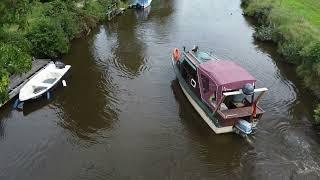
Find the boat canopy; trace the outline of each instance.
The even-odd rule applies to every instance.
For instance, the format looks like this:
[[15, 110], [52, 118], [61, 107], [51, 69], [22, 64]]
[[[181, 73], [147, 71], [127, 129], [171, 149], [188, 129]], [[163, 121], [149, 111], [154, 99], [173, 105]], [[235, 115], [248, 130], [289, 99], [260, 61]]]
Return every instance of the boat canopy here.
[[197, 69], [199, 80], [201, 96], [204, 101], [210, 106], [212, 106], [212, 96], [216, 102], [220, 101], [222, 97], [222, 93], [225, 91], [229, 91], [241, 89], [245, 84], [249, 83], [253, 85], [257, 81], [254, 77], [244, 69], [233, 61], [224, 60], [220, 60], [216, 61], [212, 60], [200, 64]]

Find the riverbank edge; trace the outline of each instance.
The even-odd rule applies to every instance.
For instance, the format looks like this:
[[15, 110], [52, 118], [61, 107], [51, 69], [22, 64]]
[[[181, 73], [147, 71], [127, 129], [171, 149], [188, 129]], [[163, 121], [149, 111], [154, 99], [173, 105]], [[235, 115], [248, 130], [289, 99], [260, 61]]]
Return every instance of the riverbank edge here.
[[[257, 1], [249, 0], [241, 0], [241, 5], [244, 11], [243, 15], [251, 17], [256, 20], [255, 27], [255, 32], [253, 36], [256, 40], [264, 42], [271, 42], [276, 44], [278, 53], [284, 57], [286, 63], [292, 64], [296, 65], [296, 72], [300, 78], [302, 78], [306, 87], [312, 90], [313, 93], [320, 99], [320, 83], [315, 83], [320, 77], [319, 65], [320, 55], [320, 43], [319, 39], [311, 35], [307, 37], [302, 37], [306, 33], [301, 30], [301, 35], [292, 36], [292, 32], [284, 30], [284, 24], [281, 24], [281, 22], [290, 21], [288, 17], [283, 16], [281, 17], [277, 17], [278, 22], [275, 22], [275, 18], [269, 16], [275, 16], [272, 11], [273, 11], [274, 7], [273, 1], [265, 1], [259, 5], [252, 5], [253, 3], [257, 3]], [[313, 116], [315, 125], [320, 125], [320, 102], [317, 107], [314, 107], [314, 112]], [[301, 36], [304, 40], [299, 39]]]

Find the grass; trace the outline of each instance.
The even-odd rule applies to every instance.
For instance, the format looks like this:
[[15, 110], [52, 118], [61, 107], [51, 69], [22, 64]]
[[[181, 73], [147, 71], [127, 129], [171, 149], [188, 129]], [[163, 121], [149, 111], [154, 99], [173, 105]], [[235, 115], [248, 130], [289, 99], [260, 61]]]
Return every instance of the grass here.
[[317, 27], [315, 28], [320, 28], [320, 1], [318, 0], [280, 0], [276, 2], [280, 5], [280, 6], [291, 11], [292, 12], [297, 16], [302, 17], [311, 24], [311, 25]]

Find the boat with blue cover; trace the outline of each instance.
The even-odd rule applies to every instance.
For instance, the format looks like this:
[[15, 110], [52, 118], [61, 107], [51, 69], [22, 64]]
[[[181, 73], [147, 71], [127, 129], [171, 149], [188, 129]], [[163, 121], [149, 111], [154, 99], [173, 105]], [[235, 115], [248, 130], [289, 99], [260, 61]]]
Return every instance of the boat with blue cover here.
[[198, 50], [200, 49], [196, 45], [191, 51], [186, 51], [184, 47], [182, 52], [176, 48], [173, 51], [171, 60], [175, 72], [180, 85], [187, 98], [198, 113], [216, 134], [234, 132], [246, 135], [252, 134], [256, 129], [258, 121], [262, 118], [264, 111], [258, 104], [261, 98], [268, 89], [266, 88], [256, 88], [256, 79], [248, 72], [243, 68], [234, 62], [229, 60], [221, 60], [211, 54], [204, 52]]
[[133, 0], [132, 4], [129, 6], [130, 8], [143, 9], [149, 7], [151, 4], [152, 0]]

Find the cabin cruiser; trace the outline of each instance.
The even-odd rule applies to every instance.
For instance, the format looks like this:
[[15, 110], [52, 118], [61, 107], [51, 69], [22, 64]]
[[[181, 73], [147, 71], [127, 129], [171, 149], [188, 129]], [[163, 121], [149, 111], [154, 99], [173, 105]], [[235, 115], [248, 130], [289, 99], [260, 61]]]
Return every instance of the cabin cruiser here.
[[235, 132], [244, 135], [248, 135], [254, 133], [258, 122], [261, 118], [264, 112], [262, 108], [257, 105], [263, 94], [269, 89], [265, 88], [256, 88], [256, 79], [244, 69], [233, 61], [225, 60], [221, 60], [214, 56], [205, 52], [199, 51], [199, 49], [196, 45], [192, 50], [186, 51], [184, 46], [182, 53], [178, 48], [173, 49], [172, 58], [172, 64], [180, 85], [187, 98], [198, 113], [216, 134]]

